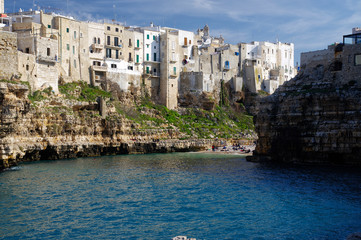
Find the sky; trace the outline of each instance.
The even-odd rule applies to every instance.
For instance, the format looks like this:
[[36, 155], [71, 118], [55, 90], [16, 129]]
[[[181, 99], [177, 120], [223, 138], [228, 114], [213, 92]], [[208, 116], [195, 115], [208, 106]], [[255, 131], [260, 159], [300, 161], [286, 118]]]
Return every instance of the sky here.
[[129, 26], [147, 26], [152, 22], [156, 25], [194, 31], [208, 24], [212, 36], [222, 35], [227, 43], [234, 44], [241, 42], [263, 41], [291, 43], [295, 43], [295, 64], [299, 61], [300, 53], [327, 48], [327, 46], [336, 42], [342, 42], [342, 36], [351, 33], [353, 27], [361, 26], [361, 1], [357, 0], [306, 0], [300, 1], [284, 0], [160, 0], [39, 0], [5, 0], [5, 12], [17, 11], [21, 8], [27, 10], [31, 8], [35, 9], [33, 3], [43, 9], [55, 9], [56, 12], [72, 16], [80, 20], [91, 20], [114, 19]]

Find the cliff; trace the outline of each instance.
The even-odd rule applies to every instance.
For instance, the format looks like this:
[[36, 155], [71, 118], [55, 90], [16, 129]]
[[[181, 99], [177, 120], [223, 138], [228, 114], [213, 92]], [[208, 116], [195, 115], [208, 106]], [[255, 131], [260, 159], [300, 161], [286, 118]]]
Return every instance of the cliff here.
[[252, 129], [251, 118], [245, 116], [245, 121], [235, 121], [228, 118], [226, 111], [216, 110], [209, 112], [203, 110], [189, 109], [180, 109], [179, 112], [169, 110], [162, 106], [155, 105], [149, 101], [135, 97], [128, 93], [122, 93], [112, 94], [90, 86], [82, 82], [66, 84], [60, 87], [62, 94], [56, 95], [49, 89], [38, 91], [28, 96], [29, 89], [27, 84], [10, 81], [1, 81], [0, 86], [0, 120], [0, 170], [16, 165], [20, 162], [29, 161], [60, 159], [94, 156], [124, 154], [162, 153], [181, 151], [198, 151], [210, 148], [214, 142], [212, 139], [213, 135], [233, 138], [253, 140], [254, 136]]
[[293, 80], [287, 82], [272, 95], [261, 100], [258, 114], [255, 118], [255, 127], [259, 138], [254, 156], [248, 159], [252, 161], [276, 161], [309, 164], [361, 165], [361, 95], [360, 70], [354, 69], [358, 67], [351, 61], [355, 46], [346, 46], [343, 50], [338, 46], [330, 47], [324, 59], [312, 59]]

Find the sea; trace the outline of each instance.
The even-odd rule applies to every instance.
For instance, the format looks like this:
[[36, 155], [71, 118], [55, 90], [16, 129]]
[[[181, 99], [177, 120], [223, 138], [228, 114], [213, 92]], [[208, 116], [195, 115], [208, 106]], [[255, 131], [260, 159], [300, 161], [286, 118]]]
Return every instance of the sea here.
[[162, 239], [169, 240], [177, 236], [185, 236], [199, 240], [204, 239], [331, 239], [345, 239], [352, 233], [361, 232], [361, 170], [356, 168], [302, 166], [252, 163], [246, 161], [243, 155], [228, 155], [205, 153], [176, 153], [168, 154], [133, 155], [113, 156], [27, 163], [0, 173], [0, 239]]

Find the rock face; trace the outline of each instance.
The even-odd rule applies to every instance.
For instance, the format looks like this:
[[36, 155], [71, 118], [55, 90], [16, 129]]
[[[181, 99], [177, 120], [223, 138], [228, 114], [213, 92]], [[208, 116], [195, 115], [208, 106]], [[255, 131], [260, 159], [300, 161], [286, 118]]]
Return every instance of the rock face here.
[[361, 165], [361, 83], [360, 79], [361, 71], [357, 65], [356, 60], [353, 56], [356, 46], [330, 47], [327, 51], [327, 56], [311, 60], [307, 66], [303, 66], [301, 72], [292, 80], [287, 82], [272, 95], [261, 100], [259, 112], [255, 119], [255, 126], [259, 139], [254, 156], [248, 160], [261, 161], [275, 161], [314, 164]]
[[162, 153], [180, 151], [197, 151], [211, 148], [212, 140], [178, 140], [182, 135], [173, 129], [140, 129], [136, 123], [118, 115], [113, 117], [110, 110], [106, 108], [104, 101], [94, 102], [81, 102], [69, 100], [54, 96], [43, 101], [39, 101], [32, 105], [28, 98], [28, 89], [27, 85], [0, 82], [0, 170], [14, 166], [23, 161], [34, 161], [46, 159], [63, 159], [79, 157], [124, 154]]

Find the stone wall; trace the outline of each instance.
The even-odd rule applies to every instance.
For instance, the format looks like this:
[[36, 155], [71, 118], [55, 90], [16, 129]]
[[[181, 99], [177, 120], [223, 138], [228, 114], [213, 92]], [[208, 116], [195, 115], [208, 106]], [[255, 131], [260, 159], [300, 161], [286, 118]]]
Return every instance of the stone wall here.
[[327, 51], [317, 52], [313, 54], [326, 53], [319, 57], [311, 58], [307, 61], [303, 62], [301, 71], [294, 79], [284, 84], [272, 95], [261, 100], [259, 113], [255, 119], [255, 125], [259, 138], [253, 160], [260, 160], [320, 164], [360, 165], [361, 147], [361, 67], [355, 64], [355, 55], [361, 52], [361, 45], [343, 45], [330, 47]]
[[13, 75], [18, 73], [18, 64], [17, 43], [17, 34], [15, 33], [0, 31], [0, 79], [10, 79]]

